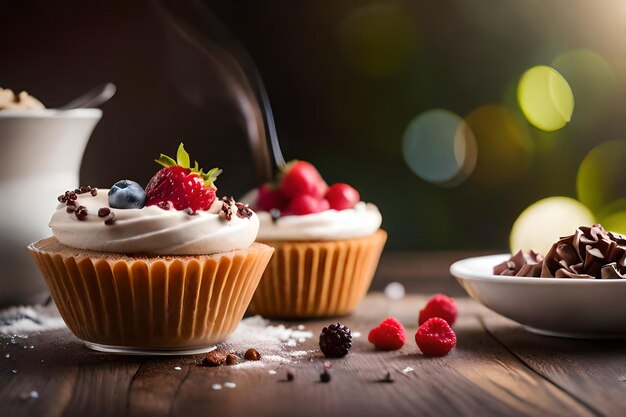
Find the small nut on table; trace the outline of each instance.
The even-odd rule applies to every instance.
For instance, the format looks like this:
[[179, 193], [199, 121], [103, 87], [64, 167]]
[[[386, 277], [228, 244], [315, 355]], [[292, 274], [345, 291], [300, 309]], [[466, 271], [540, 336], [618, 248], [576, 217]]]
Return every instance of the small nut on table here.
[[226, 360], [225, 361], [227, 365], [235, 365], [237, 364], [239, 360], [238, 356], [235, 355], [231, 353], [230, 353], [226, 356]]
[[250, 348], [245, 352], [244, 357], [247, 360], [253, 361], [257, 361], [260, 360], [261, 356], [259, 352], [255, 349], [254, 348]]
[[228, 354], [228, 352], [222, 349], [216, 349], [207, 353], [202, 362], [202, 365], [212, 367], [220, 366], [226, 363]]

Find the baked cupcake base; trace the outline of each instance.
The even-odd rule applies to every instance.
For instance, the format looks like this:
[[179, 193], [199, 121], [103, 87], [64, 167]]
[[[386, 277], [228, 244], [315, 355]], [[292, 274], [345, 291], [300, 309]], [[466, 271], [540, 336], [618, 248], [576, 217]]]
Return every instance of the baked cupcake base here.
[[373, 234], [362, 238], [334, 241], [263, 241], [276, 250], [263, 276], [250, 305], [253, 312], [269, 318], [290, 319], [315, 318], [345, 315], [351, 313], [362, 299], [368, 290], [375, 272], [387, 235], [385, 231], [379, 230]]
[[248, 249], [210, 255], [194, 256], [135, 256], [79, 250], [62, 245], [52, 237], [33, 243], [29, 248], [44, 277], [62, 317], [72, 332], [94, 349], [114, 352], [139, 353], [169, 352], [194, 353], [222, 341], [232, 333], [242, 318], [274, 249], [263, 244], [253, 243]]

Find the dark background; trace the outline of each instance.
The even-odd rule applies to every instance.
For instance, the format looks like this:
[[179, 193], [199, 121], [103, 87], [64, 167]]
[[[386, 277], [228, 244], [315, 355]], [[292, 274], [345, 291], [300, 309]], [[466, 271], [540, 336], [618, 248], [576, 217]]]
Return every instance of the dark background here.
[[[340, 181], [355, 185], [365, 200], [377, 203], [390, 236], [388, 249], [507, 249], [510, 226], [524, 208], [541, 198], [554, 195], [576, 197], [576, 172], [584, 156], [598, 143], [624, 137], [624, 86], [626, 6], [618, 1], [484, 1], [253, 1], [205, 2], [249, 53], [262, 74], [271, 100], [285, 157], [313, 161], [329, 183]], [[152, 161], [161, 152], [174, 155], [179, 141], [184, 141], [190, 154], [207, 168], [219, 166], [225, 169], [217, 184], [222, 194], [240, 195], [258, 183], [240, 112], [212, 67], [192, 48], [182, 57], [168, 45], [169, 28], [164, 24], [162, 3], [144, 1], [100, 1], [0, 0], [0, 86], [28, 91], [50, 107], [59, 106], [101, 82], [113, 81], [119, 93], [103, 107], [104, 115], [87, 148], [81, 172], [81, 183], [107, 187], [120, 178], [131, 178], [145, 185], [158, 167]], [[425, 182], [410, 171], [402, 156], [402, 137], [408, 123], [421, 112], [442, 107], [463, 116], [486, 104], [501, 104], [511, 110], [533, 146], [525, 168], [514, 176], [500, 175], [507, 169], [481, 157], [481, 138], [477, 136], [481, 177], [472, 176], [454, 188]], [[604, 59], [610, 71], [598, 77], [599, 85], [571, 83], [577, 101], [573, 121], [559, 132], [543, 133], [524, 120], [515, 101], [515, 86], [522, 73], [533, 65], [550, 64], [560, 53], [581, 48], [592, 51]], [[205, 75], [201, 98], [193, 99], [194, 83]], [[199, 30], [211, 39], [215, 28], [203, 27]], [[185, 3], [171, 2], [167, 5], [184, 10]], [[194, 79], [184, 76], [192, 66]]]

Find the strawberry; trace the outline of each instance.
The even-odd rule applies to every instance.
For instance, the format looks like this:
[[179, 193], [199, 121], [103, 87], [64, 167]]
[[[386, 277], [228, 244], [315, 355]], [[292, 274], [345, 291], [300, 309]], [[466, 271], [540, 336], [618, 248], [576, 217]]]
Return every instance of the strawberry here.
[[329, 205], [327, 200], [323, 199], [318, 199], [313, 196], [305, 194], [301, 194], [291, 200], [287, 208], [287, 213], [294, 215], [304, 215], [316, 213], [327, 210], [329, 209]]
[[194, 212], [198, 210], [208, 210], [216, 199], [216, 189], [214, 182], [222, 170], [214, 168], [206, 173], [197, 166], [199, 162], [195, 161], [193, 169], [190, 165], [190, 158], [181, 142], [178, 149], [176, 160], [163, 154], [155, 161], [164, 167], [153, 176], [146, 188], [146, 206], [157, 205], [162, 208], [169, 209], [170, 204], [175, 210], [184, 210], [189, 209]]
[[326, 193], [325, 197], [328, 201], [331, 209], [339, 210], [352, 209], [360, 200], [360, 196], [357, 190], [345, 183], [336, 183], [331, 186]]
[[457, 339], [456, 335], [445, 320], [439, 317], [435, 317], [429, 319], [419, 327], [415, 335], [415, 341], [419, 348], [425, 356], [444, 356], [456, 346]]
[[280, 190], [274, 188], [271, 183], [267, 183], [262, 185], [258, 189], [258, 195], [257, 199], [256, 204], [261, 210], [268, 211], [272, 209], [277, 209], [283, 211], [286, 207], [288, 203], [288, 199], [284, 196]]
[[323, 197], [328, 189], [327, 185], [315, 167], [307, 161], [295, 161], [291, 162], [284, 168], [279, 186], [280, 191], [287, 197], [292, 199], [302, 194], [310, 195], [318, 199]]

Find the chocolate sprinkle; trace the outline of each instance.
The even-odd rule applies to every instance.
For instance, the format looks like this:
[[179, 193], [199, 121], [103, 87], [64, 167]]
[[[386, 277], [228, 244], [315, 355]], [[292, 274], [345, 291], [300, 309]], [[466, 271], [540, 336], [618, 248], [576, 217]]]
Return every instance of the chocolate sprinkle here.
[[243, 204], [238, 202], [234, 202], [237, 208], [237, 216], [240, 218], [248, 218], [248, 219], [252, 216], [253, 212], [250, 209], [248, 204]]
[[87, 208], [81, 205], [82, 206], [78, 206], [74, 212], [78, 220], [85, 221], [88, 215], [88, 213]]
[[271, 218], [272, 222], [275, 223], [280, 219], [281, 215], [281, 213], [279, 209], [273, 208], [269, 211]]
[[107, 207], [101, 207], [103, 208], [99, 208], [98, 212], [98, 216], [101, 217], [107, 217], [111, 212], [111, 210]]
[[110, 213], [107, 219], [104, 221], [105, 225], [110, 226], [108, 225], [113, 225], [115, 221], [115, 213], [111, 212]]

